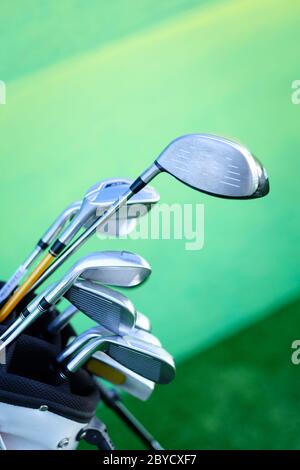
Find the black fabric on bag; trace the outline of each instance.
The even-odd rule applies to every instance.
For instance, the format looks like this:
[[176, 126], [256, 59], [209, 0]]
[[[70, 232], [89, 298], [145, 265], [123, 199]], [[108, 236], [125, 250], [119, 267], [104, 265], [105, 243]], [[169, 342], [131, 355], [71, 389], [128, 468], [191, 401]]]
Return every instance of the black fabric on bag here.
[[[52, 311], [42, 316], [6, 349], [6, 365], [0, 365], [0, 401], [10, 404], [32, 408], [39, 408], [45, 404], [50, 411], [78, 422], [87, 423], [94, 415], [99, 399], [99, 393], [94, 380], [86, 370], [80, 370], [67, 382], [60, 384], [55, 383], [52, 366], [58, 353], [64, 348], [69, 337], [75, 334], [70, 326], [64, 329], [62, 334], [54, 336], [46, 333], [48, 323], [57, 315], [57, 311]], [[15, 312], [0, 325], [0, 336], [16, 318]]]

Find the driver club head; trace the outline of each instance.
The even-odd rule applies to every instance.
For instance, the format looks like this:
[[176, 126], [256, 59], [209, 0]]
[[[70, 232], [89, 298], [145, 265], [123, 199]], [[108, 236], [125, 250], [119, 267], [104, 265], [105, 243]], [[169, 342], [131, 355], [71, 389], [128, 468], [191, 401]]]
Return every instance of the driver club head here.
[[255, 158], [245, 146], [222, 137], [205, 134], [193, 134], [180, 137], [173, 141], [169, 145], [160, 155], [155, 162], [156, 166], [161, 170], [169, 173], [179, 180], [195, 189], [215, 196], [229, 198], [255, 198], [265, 196], [269, 191], [269, 184], [267, 175], [261, 164]]

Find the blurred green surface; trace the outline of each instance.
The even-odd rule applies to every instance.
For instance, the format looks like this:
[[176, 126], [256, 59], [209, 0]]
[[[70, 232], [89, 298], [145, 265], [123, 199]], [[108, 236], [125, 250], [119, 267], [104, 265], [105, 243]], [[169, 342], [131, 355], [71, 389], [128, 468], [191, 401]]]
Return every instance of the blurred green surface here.
[[[300, 330], [300, 300], [297, 299], [268, 318], [200, 354], [184, 362], [179, 365], [175, 382], [171, 385], [158, 387], [148, 402], [144, 403], [128, 396], [124, 401], [128, 407], [167, 449], [249, 449], [300, 450], [299, 428], [300, 422], [299, 404], [300, 388], [300, 366], [291, 365], [291, 345]], [[109, 409], [99, 408], [99, 416], [107, 425], [115, 445], [120, 449], [143, 449], [143, 446]], [[87, 448], [83, 443], [80, 448]]]
[[[0, 80], [7, 80], [7, 105], [0, 106], [1, 204], [1, 277], [6, 279], [25, 257], [46, 227], [68, 203], [81, 197], [89, 186], [100, 179], [113, 176], [136, 177], [173, 138], [184, 133], [197, 132], [216, 133], [238, 138], [262, 160], [270, 175], [271, 192], [267, 199], [250, 201], [233, 201], [217, 199], [195, 192], [164, 175], [154, 181], [164, 203], [205, 203], [205, 245], [201, 251], [186, 251], [183, 240], [91, 240], [68, 264], [92, 250], [123, 249], [137, 251], [152, 264], [153, 274], [148, 284], [129, 293], [138, 308], [152, 318], [154, 330], [178, 360], [186, 360], [182, 368], [193, 362], [198, 388], [202, 383], [198, 360], [193, 355], [261, 318], [299, 295], [300, 284], [299, 213], [297, 202], [299, 198], [300, 142], [299, 137], [300, 107], [291, 103], [291, 83], [299, 77], [297, 50], [300, 38], [299, 22], [300, 2], [293, 0], [212, 1], [170, 0], [162, 2], [119, 0], [108, 2], [59, 1], [45, 2], [30, 1], [1, 3], [0, 60]], [[175, 383], [157, 394], [146, 406], [150, 410], [173, 394], [180, 401], [184, 380]], [[78, 331], [86, 328], [89, 323], [82, 317], [75, 320]], [[173, 436], [177, 446], [187, 445], [187, 438]], [[280, 342], [278, 354], [285, 358], [286, 348]], [[165, 421], [170, 420], [171, 409], [166, 409]], [[275, 321], [273, 334], [280, 334]]]

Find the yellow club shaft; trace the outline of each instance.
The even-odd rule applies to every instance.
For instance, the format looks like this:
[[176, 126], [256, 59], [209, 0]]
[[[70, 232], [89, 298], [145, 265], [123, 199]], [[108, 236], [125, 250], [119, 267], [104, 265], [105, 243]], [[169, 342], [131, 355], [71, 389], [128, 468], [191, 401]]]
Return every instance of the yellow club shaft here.
[[4, 321], [8, 316], [15, 308], [24, 297], [34, 284], [40, 277], [50, 265], [55, 258], [51, 254], [47, 253], [34, 270], [28, 277], [24, 282], [15, 292], [9, 299], [5, 304], [0, 311], [0, 323]]

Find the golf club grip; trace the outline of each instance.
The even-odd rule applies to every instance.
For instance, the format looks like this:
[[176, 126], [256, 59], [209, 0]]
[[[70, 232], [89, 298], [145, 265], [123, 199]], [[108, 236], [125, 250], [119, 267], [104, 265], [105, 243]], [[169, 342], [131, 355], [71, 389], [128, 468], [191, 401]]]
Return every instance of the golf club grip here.
[[33, 285], [45, 271], [50, 265], [55, 258], [51, 254], [47, 253], [34, 270], [25, 281], [15, 292], [13, 295], [2, 308], [0, 311], [0, 323], [4, 321], [7, 317], [14, 309], [24, 297]]

